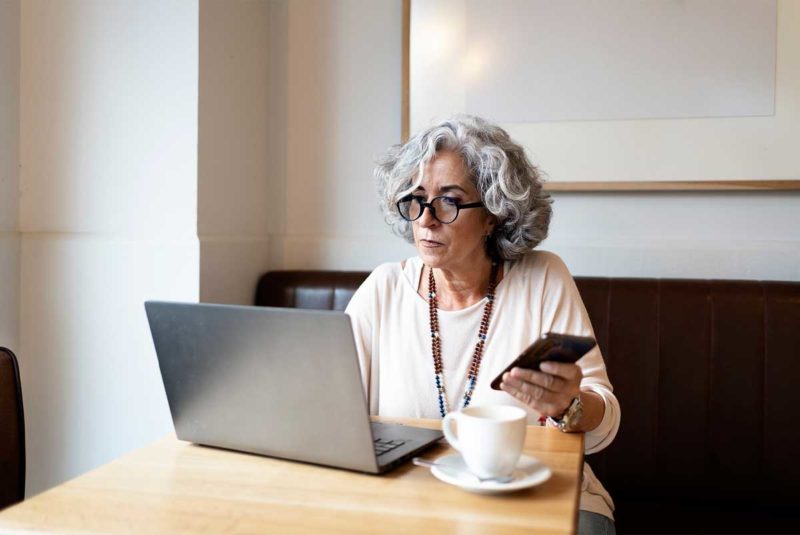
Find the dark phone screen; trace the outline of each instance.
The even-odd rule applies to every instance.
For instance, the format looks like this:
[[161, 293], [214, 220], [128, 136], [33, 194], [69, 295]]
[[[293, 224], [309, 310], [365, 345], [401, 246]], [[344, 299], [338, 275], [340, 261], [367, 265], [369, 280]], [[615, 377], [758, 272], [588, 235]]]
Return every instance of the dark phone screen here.
[[554, 333], [547, 333], [537, 340], [527, 348], [492, 381], [491, 388], [499, 390], [503, 375], [515, 367], [538, 370], [541, 363], [547, 360], [566, 363], [574, 363], [589, 351], [596, 345], [596, 341], [589, 337], [583, 337]]

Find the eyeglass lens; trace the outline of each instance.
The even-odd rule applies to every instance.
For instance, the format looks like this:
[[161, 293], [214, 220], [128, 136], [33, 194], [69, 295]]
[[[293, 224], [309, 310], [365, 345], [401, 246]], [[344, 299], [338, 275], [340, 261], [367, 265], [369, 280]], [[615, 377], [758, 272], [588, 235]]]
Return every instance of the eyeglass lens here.
[[[458, 207], [455, 201], [447, 197], [436, 197], [430, 202], [433, 209], [433, 216], [442, 223], [450, 223], [454, 221], [458, 214]], [[414, 196], [413, 198], [401, 200], [398, 204], [400, 210], [401, 216], [408, 220], [412, 221], [421, 217], [423, 209], [423, 199]]]

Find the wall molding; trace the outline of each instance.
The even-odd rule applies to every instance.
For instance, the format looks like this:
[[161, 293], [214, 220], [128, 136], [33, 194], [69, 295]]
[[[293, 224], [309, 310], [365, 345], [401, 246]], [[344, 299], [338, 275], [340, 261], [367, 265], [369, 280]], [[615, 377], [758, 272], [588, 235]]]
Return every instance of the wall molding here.
[[272, 234], [254, 235], [223, 235], [203, 234], [197, 236], [198, 240], [204, 243], [254, 243], [269, 242], [274, 239], [276, 235]]
[[684, 181], [555, 181], [545, 183], [544, 189], [548, 191], [569, 192], [618, 192], [641, 191], [655, 192], [672, 191], [800, 191], [800, 180], [722, 180], [706, 181], [702, 180], [692, 181]]
[[[644, 238], [599, 241], [587, 235], [586, 239], [546, 240], [539, 249], [555, 252], [563, 258], [574, 275], [581, 276], [649, 278], [779, 280], [800, 281], [800, 241], [782, 240], [724, 240], [708, 239], [700, 240], [666, 239], [656, 240]], [[415, 248], [399, 238], [390, 239], [378, 236], [343, 237], [303, 235], [285, 235], [276, 240], [275, 247], [283, 250], [284, 260], [271, 269], [308, 269], [371, 270], [383, 263], [398, 261], [416, 254]]]
[[168, 242], [197, 241], [197, 236], [189, 233], [185, 234], [179, 234], [169, 233], [156, 235], [143, 233], [89, 232], [34, 231], [29, 232], [23, 231], [17, 232], [21, 238], [28, 240], [83, 240], [106, 241], [147, 242]]

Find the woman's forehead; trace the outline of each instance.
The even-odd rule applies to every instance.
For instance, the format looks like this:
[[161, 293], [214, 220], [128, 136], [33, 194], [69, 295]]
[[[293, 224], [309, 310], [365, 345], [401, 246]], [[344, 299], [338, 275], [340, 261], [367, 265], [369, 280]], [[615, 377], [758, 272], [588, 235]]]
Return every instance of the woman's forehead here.
[[469, 173], [460, 156], [452, 151], [441, 151], [431, 160], [424, 165], [422, 169], [422, 179], [420, 182], [421, 189], [450, 190], [460, 188], [466, 192], [477, 191], [471, 179]]

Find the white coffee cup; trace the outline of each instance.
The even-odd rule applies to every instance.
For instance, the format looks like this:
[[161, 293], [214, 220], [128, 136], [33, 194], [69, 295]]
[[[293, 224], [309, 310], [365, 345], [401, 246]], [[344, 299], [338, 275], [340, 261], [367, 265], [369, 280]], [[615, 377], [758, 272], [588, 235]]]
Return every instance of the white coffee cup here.
[[[450, 445], [460, 452], [468, 468], [477, 476], [483, 478], [493, 478], [510, 476], [518, 463], [524, 444], [528, 414], [521, 408], [508, 405], [471, 406], [458, 412], [448, 413], [443, 422], [443, 432]], [[453, 431], [453, 423], [457, 423], [457, 433]]]

